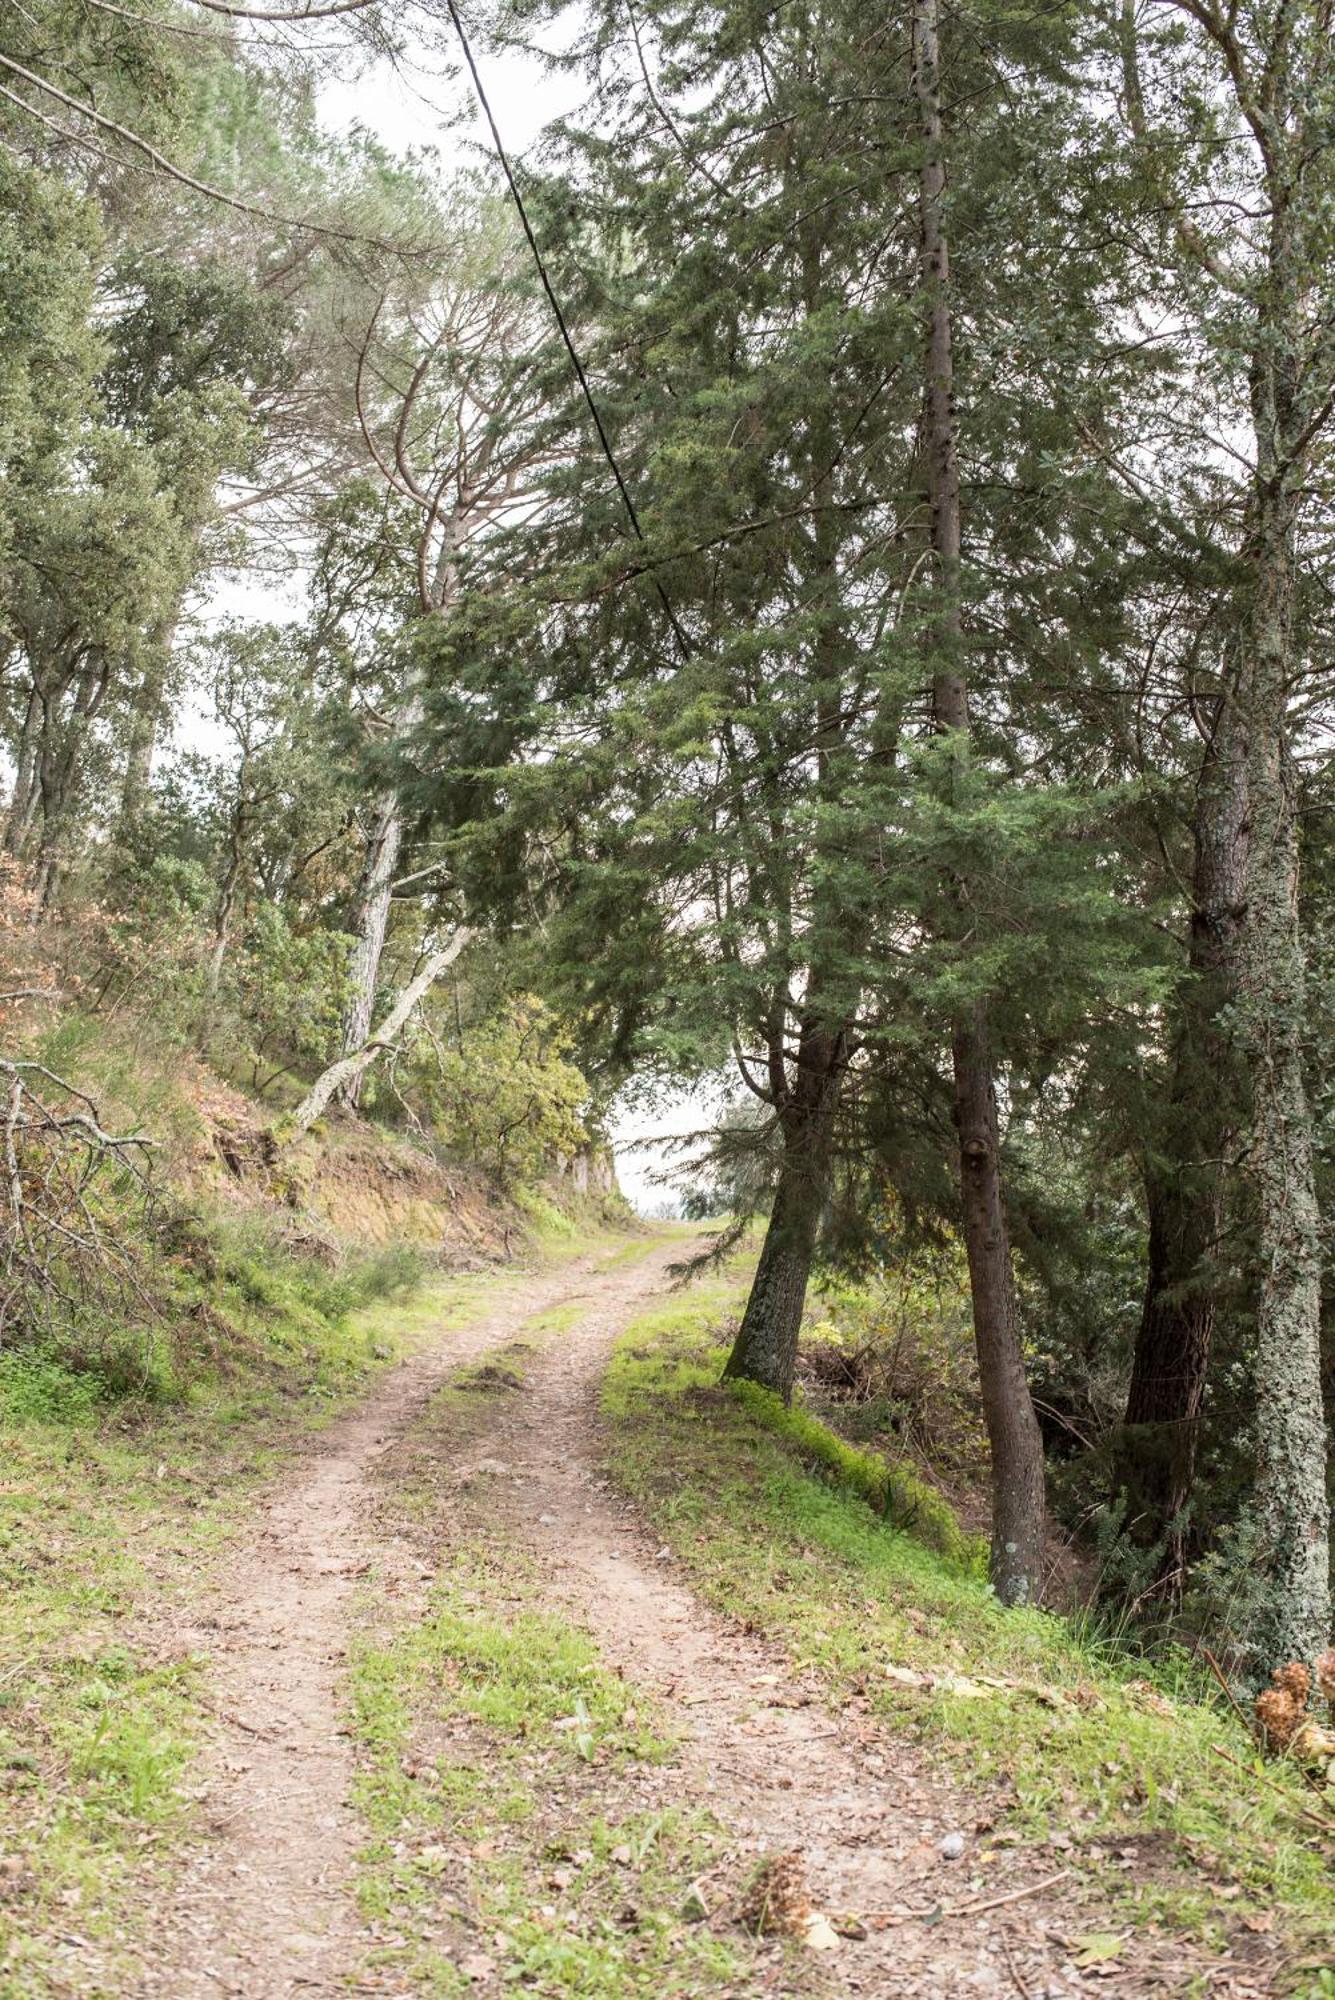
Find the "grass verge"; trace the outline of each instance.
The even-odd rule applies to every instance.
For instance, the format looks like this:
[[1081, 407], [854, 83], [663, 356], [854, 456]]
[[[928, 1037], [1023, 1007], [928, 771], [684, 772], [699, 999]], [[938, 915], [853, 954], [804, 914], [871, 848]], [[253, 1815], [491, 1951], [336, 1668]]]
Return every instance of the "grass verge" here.
[[1335, 1844], [1302, 1816], [1313, 1804], [1299, 1778], [1279, 1765], [1258, 1769], [1250, 1740], [1185, 1658], [1128, 1666], [1108, 1643], [1053, 1614], [1002, 1611], [966, 1551], [932, 1546], [868, 1509], [868, 1467], [848, 1464], [849, 1449], [800, 1411], [790, 1416], [765, 1398], [721, 1388], [720, 1321], [739, 1295], [726, 1276], [636, 1320], [619, 1341], [603, 1392], [616, 1479], [647, 1510], [704, 1597], [731, 1616], [781, 1637], [799, 1663], [818, 1672], [838, 1701], [853, 1699], [938, 1746], [966, 1780], [986, 1782], [1009, 1805], [1008, 1827], [1021, 1837], [1053, 1840], [1074, 1864], [1099, 1869], [1131, 1917], [1180, 1927], [1214, 1947], [1278, 1923], [1292, 1942], [1292, 1991], [1319, 2000], [1330, 1957], [1330, 1866]]

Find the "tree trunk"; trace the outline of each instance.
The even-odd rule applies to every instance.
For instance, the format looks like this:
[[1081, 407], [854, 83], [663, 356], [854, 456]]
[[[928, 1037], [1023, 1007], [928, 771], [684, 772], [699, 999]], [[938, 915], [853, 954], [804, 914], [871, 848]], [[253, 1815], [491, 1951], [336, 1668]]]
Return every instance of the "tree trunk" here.
[[[831, 1184], [833, 1131], [846, 1066], [849, 1014], [834, 1018], [823, 1006], [823, 966], [856, 956], [864, 941], [862, 922], [839, 907], [838, 898], [818, 898], [802, 944], [808, 960], [794, 1073], [789, 1080], [785, 1041], [789, 1004], [789, 970], [785, 966], [767, 1028], [770, 1088], [782, 1145], [779, 1175], [766, 1235], [740, 1327], [724, 1372], [725, 1378], [750, 1379], [791, 1401], [805, 1300], [820, 1226]], [[826, 615], [813, 636], [810, 660], [818, 796], [834, 805], [839, 795], [838, 762], [846, 740], [843, 701], [846, 636], [840, 621]], [[813, 552], [828, 604], [836, 601], [839, 588], [833, 469], [841, 456], [827, 411], [814, 411], [808, 445], [813, 512]], [[800, 226], [803, 310], [813, 321], [830, 297], [818, 227]], [[791, 885], [771, 881], [775, 904], [791, 922]], [[822, 836], [816, 835], [814, 859], [824, 860]], [[776, 839], [774, 860], [781, 863], [783, 840]]]
[[122, 829], [134, 826], [142, 816], [150, 789], [153, 757], [162, 717], [174, 629], [156, 647], [133, 700], [120, 806], [120, 822]]
[[749, 1379], [791, 1401], [801, 1323], [820, 1219], [828, 1187], [834, 1122], [843, 1077], [844, 1037], [805, 1023], [799, 1041], [795, 1080], [778, 1113], [783, 1147], [778, 1183], [762, 1251], [741, 1324], [724, 1371], [724, 1379]]
[[41, 826], [34, 875], [34, 922], [47, 915], [54, 906], [63, 868], [63, 858], [70, 793], [75, 761], [74, 752], [64, 756], [49, 753], [44, 747], [38, 754], [38, 797], [41, 813]]
[[1185, 1512], [1192, 1491], [1198, 1435], [1217, 1312], [1216, 1262], [1225, 1213], [1225, 1162], [1240, 1129], [1245, 1096], [1225, 1012], [1235, 996], [1238, 935], [1246, 892], [1246, 767], [1233, 685], [1223, 691], [1214, 732], [1206, 748], [1197, 791], [1190, 938], [1186, 971], [1177, 991], [1169, 1089], [1163, 1127], [1146, 1171], [1149, 1220], [1147, 1281], [1124, 1422], [1114, 1467], [1114, 1492], [1125, 1495], [1127, 1531], [1142, 1548], [1162, 1544], [1161, 1579], [1172, 1596], [1180, 1595], [1185, 1566]]
[[[349, 969], [350, 991], [342, 1022], [341, 1054], [349, 1057], [365, 1043], [370, 1032], [379, 973], [391, 903], [391, 893], [401, 847], [402, 821], [396, 794], [388, 792], [379, 800], [359, 890], [353, 947]], [[358, 1071], [338, 1093], [341, 1101], [354, 1110], [359, 1102], [363, 1071]]]
[[1255, 1377], [1257, 1589], [1250, 1633], [1258, 1676], [1289, 1659], [1310, 1662], [1329, 1642], [1331, 1614], [1327, 1439], [1320, 1376], [1320, 1241], [1311, 1116], [1303, 1064], [1305, 959], [1298, 915], [1299, 856], [1294, 774], [1286, 742], [1295, 559], [1293, 501], [1276, 491], [1263, 446], [1258, 471], [1252, 593], [1241, 703], [1247, 736], [1250, 837], [1245, 918], [1241, 929], [1239, 1023], [1252, 1083], [1253, 1109], [1250, 1170], [1257, 1198], [1260, 1260]]
[[984, 1004], [980, 1003], [956, 1021], [952, 1039], [956, 1120], [959, 1136], [962, 1211], [982, 1400], [991, 1456], [992, 1528], [989, 1573], [999, 1600], [1008, 1606], [1035, 1602], [1041, 1588], [1045, 1508], [1045, 1471], [1041, 1433], [1026, 1377], [1001, 1177], [999, 1128]]
[[230, 835], [228, 862], [220, 889], [214, 917], [213, 938], [205, 974], [206, 1028], [218, 995], [242, 867], [244, 844], [244, 816], [239, 809], [234, 816]]
[[[36, 747], [36, 767], [41, 813], [41, 831], [36, 871], [37, 900], [33, 920], [41, 919], [54, 905], [57, 888], [64, 873], [84, 750], [108, 688], [111, 663], [102, 656], [81, 654], [65, 664], [61, 679], [40, 691], [40, 724]], [[72, 686], [76, 690], [62, 729], [59, 705]]]
[[373, 1036], [360, 1049], [339, 1059], [322, 1073], [293, 1114], [284, 1137], [300, 1137], [327, 1108], [336, 1095], [364, 1072], [385, 1048], [391, 1046], [428, 989], [458, 957], [473, 935], [468, 929], [460, 929], [446, 947], [431, 954], [401, 993]]
[[[961, 1198], [982, 1398], [991, 1451], [993, 1507], [990, 1575], [1000, 1601], [1011, 1606], [1033, 1601], [1040, 1589], [1044, 1526], [1044, 1465], [1041, 1434], [1026, 1378], [1001, 1177], [999, 1130], [985, 1003], [962, 1010], [952, 1026], [954, 1110], [959, 1137]], [[914, 84], [919, 107], [923, 158], [920, 174], [921, 276], [928, 304], [926, 367], [926, 450], [938, 611], [932, 622], [934, 725], [964, 748], [969, 728], [968, 695], [963, 663], [961, 585], [962, 522], [953, 368], [949, 251], [944, 215], [946, 177], [940, 102], [939, 0], [915, 0], [912, 27]], [[963, 906], [966, 885], [956, 885]]]
[[29, 691], [20, 738], [15, 752], [15, 785], [6, 822], [4, 847], [7, 854], [18, 858], [25, 848], [35, 816], [38, 802], [37, 753], [41, 704], [38, 689], [34, 685]]

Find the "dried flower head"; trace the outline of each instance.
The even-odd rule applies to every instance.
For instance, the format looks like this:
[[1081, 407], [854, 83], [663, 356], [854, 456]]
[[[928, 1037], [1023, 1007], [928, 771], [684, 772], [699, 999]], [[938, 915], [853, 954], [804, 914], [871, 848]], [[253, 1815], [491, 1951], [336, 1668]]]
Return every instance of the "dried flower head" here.
[[743, 1925], [755, 1935], [776, 1934], [801, 1935], [813, 1910], [807, 1889], [805, 1862], [799, 1850], [777, 1855], [761, 1867], [746, 1893], [739, 1912]]
[[1311, 1673], [1308, 1667], [1300, 1662], [1294, 1661], [1276, 1669], [1272, 1676], [1275, 1687], [1287, 1693], [1301, 1706], [1305, 1706], [1309, 1698], [1311, 1689]]
[[1301, 1707], [1287, 1690], [1276, 1687], [1265, 1691], [1256, 1698], [1255, 1714], [1262, 1730], [1266, 1747], [1274, 1752], [1282, 1751], [1292, 1739], [1303, 1711]]

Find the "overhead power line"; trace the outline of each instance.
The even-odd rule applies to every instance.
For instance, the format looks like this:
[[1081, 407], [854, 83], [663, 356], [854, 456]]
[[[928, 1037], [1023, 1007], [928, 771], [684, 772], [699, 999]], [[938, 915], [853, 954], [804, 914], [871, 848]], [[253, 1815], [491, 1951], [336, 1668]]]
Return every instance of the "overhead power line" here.
[[[548, 271], [477, 66], [455, 0], [445, 0], [477, 98], [485, 118], [541, 282], [606, 459], [635, 537], [643, 544], [646, 540], [629, 487], [620, 467]], [[693, 651], [660, 579], [654, 578], [655, 586], [683, 659]]]

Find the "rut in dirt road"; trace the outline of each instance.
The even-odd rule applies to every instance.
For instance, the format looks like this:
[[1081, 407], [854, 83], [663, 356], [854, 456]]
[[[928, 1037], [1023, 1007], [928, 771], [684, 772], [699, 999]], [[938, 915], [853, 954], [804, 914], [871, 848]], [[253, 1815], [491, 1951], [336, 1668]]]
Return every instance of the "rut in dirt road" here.
[[[985, 1889], [971, 1891], [967, 1865], [946, 1862], [940, 1843], [953, 1834], [973, 1848], [977, 1823], [991, 1824], [990, 1802], [946, 1781], [912, 1745], [854, 1714], [832, 1715], [813, 1680], [794, 1672], [785, 1656], [710, 1613], [672, 1573], [672, 1557], [602, 1477], [596, 1389], [625, 1311], [598, 1298], [528, 1371], [528, 1394], [502, 1407], [482, 1449], [509, 1467], [511, 1478], [486, 1485], [503, 1527], [538, 1543], [552, 1600], [594, 1635], [608, 1664], [660, 1698], [684, 1744], [678, 1792], [710, 1807], [732, 1836], [735, 1881], [745, 1882], [763, 1856], [798, 1850], [821, 1909], [861, 1916], [867, 1936], [841, 1941], [828, 1968], [835, 1991], [881, 1996], [1018, 1995], [1059, 2000], [1090, 1990], [1072, 1964], [1070, 1939], [1112, 1921], [1048, 1848], [1021, 1850], [989, 1869]], [[1179, 1941], [1128, 1948], [1116, 1969], [1100, 1968], [1101, 1994], [1180, 1993], [1193, 1969]], [[972, 1902], [980, 1909], [937, 1924], [941, 1906]], [[813, 1989], [828, 1990], [812, 1956]], [[680, 1247], [655, 1259], [660, 1267], [681, 1256]]]
[[494, 1308], [383, 1378], [363, 1405], [335, 1424], [284, 1474], [282, 1486], [263, 1506], [253, 1534], [231, 1552], [210, 1584], [207, 1606], [193, 1620], [154, 1634], [161, 1652], [198, 1655], [207, 1662], [207, 1702], [214, 1727], [203, 1781], [206, 1839], [188, 1866], [135, 1991], [187, 2000], [223, 1994], [263, 2000], [342, 1990], [363, 1943], [348, 1888], [359, 1832], [348, 1802], [355, 1769], [340, 1715], [339, 1693], [356, 1579], [373, 1566], [409, 1614], [422, 1593], [421, 1568], [410, 1548], [375, 1518], [372, 1481], [375, 1466], [417, 1418], [447, 1374], [511, 1337], [526, 1321], [564, 1301], [592, 1266], [585, 1260], [533, 1278], [497, 1277]]

